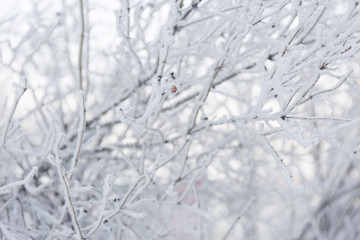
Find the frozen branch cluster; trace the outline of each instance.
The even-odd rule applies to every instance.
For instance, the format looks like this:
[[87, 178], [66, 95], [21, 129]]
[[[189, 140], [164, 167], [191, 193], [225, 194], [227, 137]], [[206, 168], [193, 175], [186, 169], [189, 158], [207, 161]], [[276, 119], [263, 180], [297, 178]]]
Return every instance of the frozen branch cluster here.
[[360, 239], [360, 207], [360, 73], [359, 69], [360, 29], [360, 5], [356, 0], [284, 0], [252, 1], [218, 0], [113, 0], [112, 6], [93, 0], [73, 0], [55, 1], [34, 0], [30, 1], [10, 1], [6, 9], [0, 12], [0, 43], [1, 83], [0, 108], [0, 239], [200, 239]]

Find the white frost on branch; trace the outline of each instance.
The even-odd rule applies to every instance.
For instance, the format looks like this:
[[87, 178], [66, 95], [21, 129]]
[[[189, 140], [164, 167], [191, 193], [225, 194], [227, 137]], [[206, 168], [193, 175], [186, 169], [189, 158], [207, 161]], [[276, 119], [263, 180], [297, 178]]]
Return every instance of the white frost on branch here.
[[5, 194], [12, 190], [12, 189], [17, 187], [20, 186], [24, 185], [30, 182], [33, 177], [34, 177], [38, 170], [38, 167], [33, 167], [26, 177], [22, 180], [18, 181], [8, 184], [5, 185], [0, 187], [0, 195]]

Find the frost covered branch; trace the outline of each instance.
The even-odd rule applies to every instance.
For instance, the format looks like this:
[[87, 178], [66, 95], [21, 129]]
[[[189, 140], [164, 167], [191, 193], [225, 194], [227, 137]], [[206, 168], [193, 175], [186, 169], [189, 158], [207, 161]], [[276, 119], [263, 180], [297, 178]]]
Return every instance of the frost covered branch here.
[[[171, 1], [149, 0], [124, 0], [114, 1], [71, 0], [56, 2], [37, 0], [22, 5], [10, 0], [0, 15], [0, 56], [2, 93], [0, 97], [1, 126], [0, 167], [0, 239], [7, 239], [200, 239], [359, 239], [360, 211], [358, 197], [359, 190], [360, 122], [360, 73], [358, 69], [360, 44], [360, 5], [355, 1], [289, 1], [175, 0]], [[12, 79], [24, 80], [16, 93], [11, 90]]]

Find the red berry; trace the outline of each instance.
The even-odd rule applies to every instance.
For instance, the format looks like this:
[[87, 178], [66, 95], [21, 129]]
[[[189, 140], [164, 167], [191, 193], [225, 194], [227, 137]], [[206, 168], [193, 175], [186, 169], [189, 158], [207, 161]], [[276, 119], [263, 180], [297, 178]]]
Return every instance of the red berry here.
[[171, 92], [173, 93], [177, 92], [177, 87], [176, 86], [172, 86]]

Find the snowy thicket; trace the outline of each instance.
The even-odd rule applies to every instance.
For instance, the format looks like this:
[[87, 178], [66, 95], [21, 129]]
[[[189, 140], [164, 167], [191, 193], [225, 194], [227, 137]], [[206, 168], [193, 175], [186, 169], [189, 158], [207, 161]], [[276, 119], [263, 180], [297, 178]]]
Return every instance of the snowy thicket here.
[[35, 0], [20, 0], [3, 3], [0, 12], [0, 112], [0, 239], [168, 239], [360, 239], [360, 58], [360, 5], [354, 0], [133, 0], [69, 0], [57, 1]]

